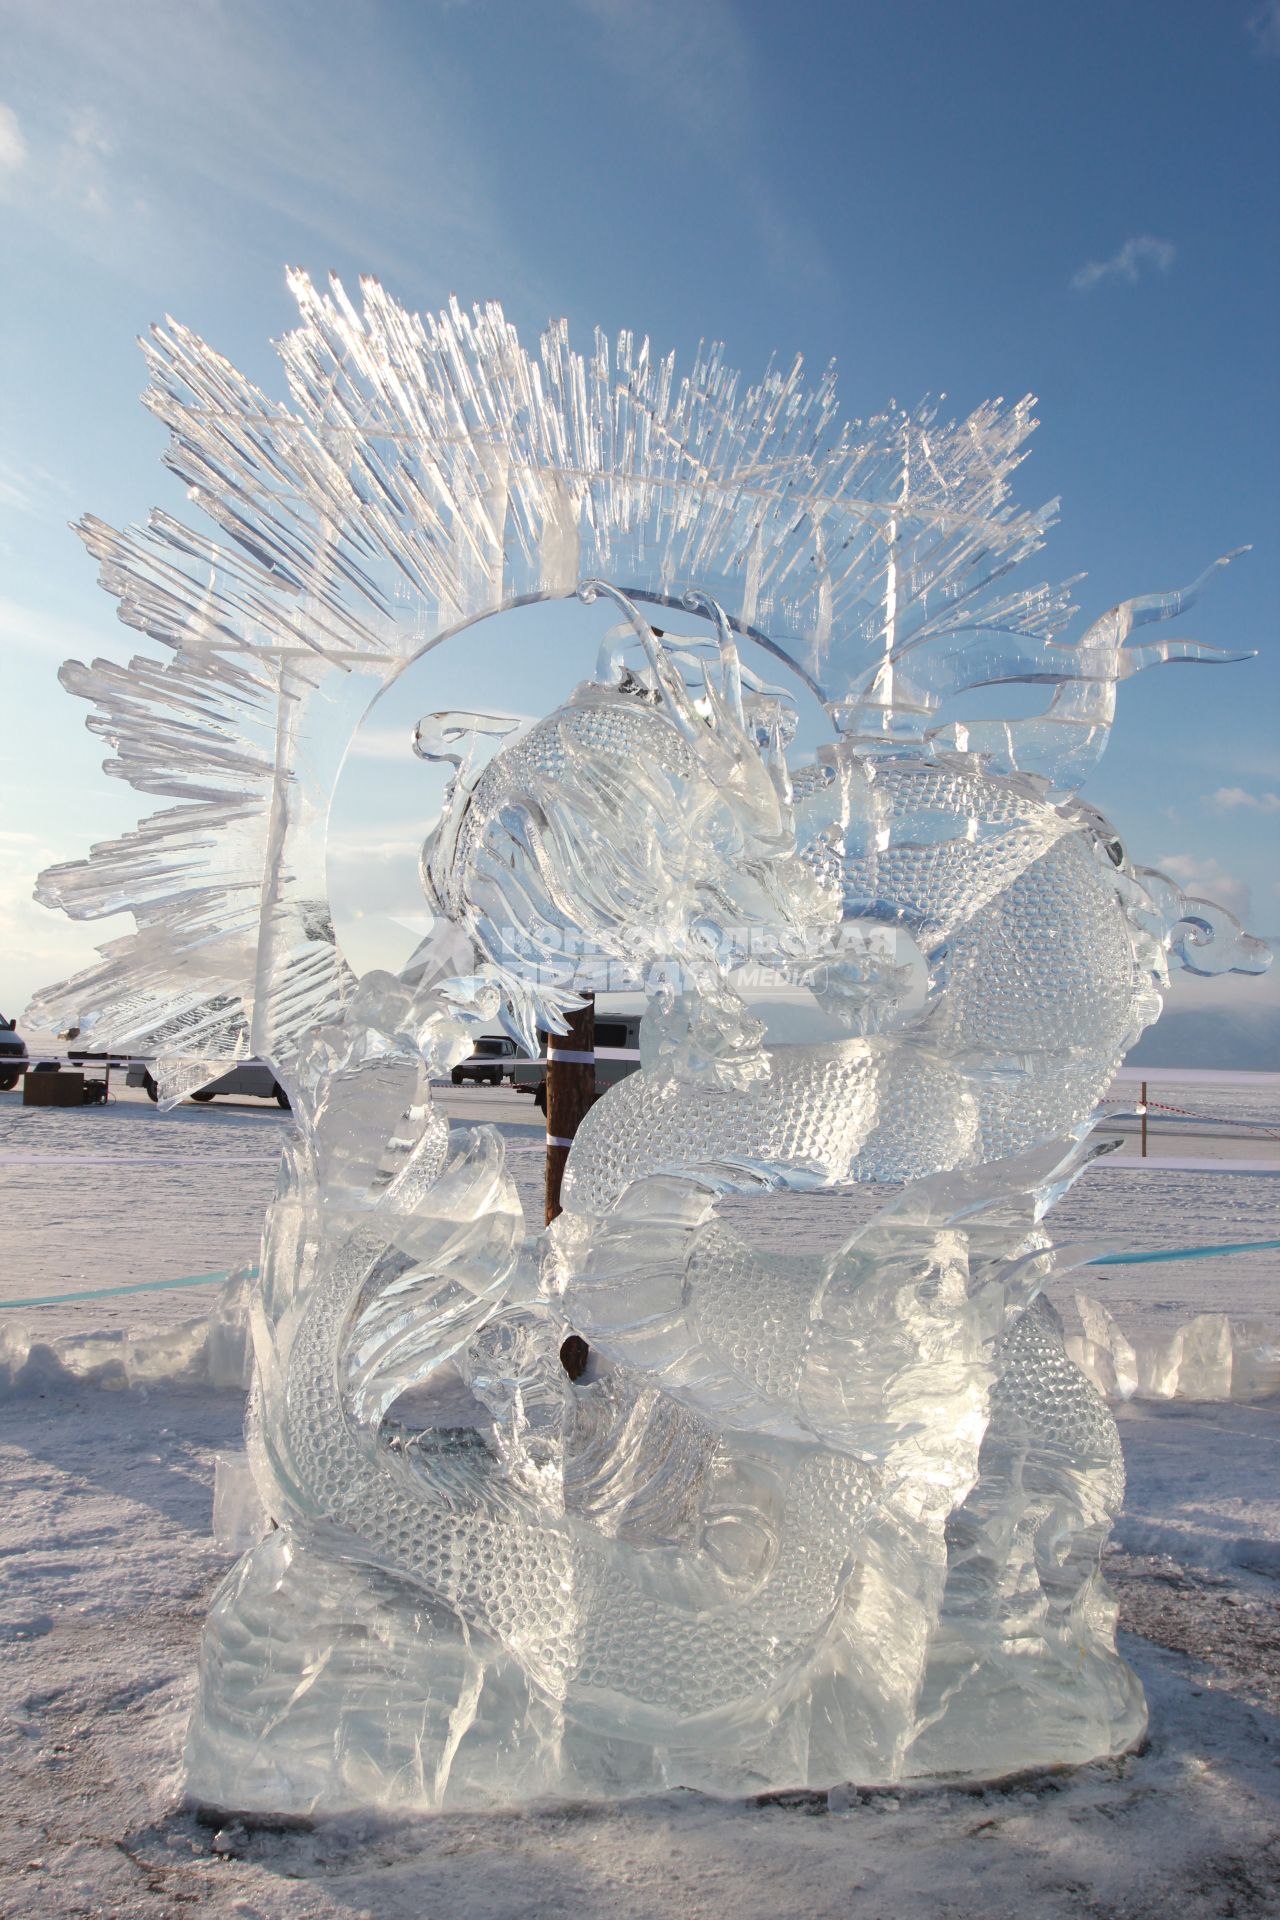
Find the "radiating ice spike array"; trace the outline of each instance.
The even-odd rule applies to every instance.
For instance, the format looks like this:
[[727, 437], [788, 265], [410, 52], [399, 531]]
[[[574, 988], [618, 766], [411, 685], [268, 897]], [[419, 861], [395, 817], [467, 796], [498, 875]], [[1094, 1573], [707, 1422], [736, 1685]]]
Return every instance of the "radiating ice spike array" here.
[[[292, 273], [302, 323], [279, 346], [293, 406], [271, 399], [188, 329], [170, 320], [148, 340], [149, 407], [171, 432], [166, 462], [221, 538], [156, 511], [145, 528], [119, 534], [89, 515], [79, 529], [124, 620], [175, 657], [67, 666], [65, 684], [95, 705], [89, 724], [116, 749], [108, 770], [139, 788], [193, 803], [189, 817], [156, 816], [131, 842], [97, 849], [86, 871], [64, 866], [46, 878], [41, 897], [86, 918], [128, 898], [140, 862], [149, 867], [144, 926], [162, 937], [114, 947], [101, 967], [40, 997], [41, 1024], [89, 1026], [104, 1045], [158, 1051], [162, 1008], [141, 1005], [124, 977], [136, 964], [161, 994], [170, 976], [185, 1006], [230, 996], [242, 1012], [190, 1043], [275, 1053], [286, 1072], [306, 1025], [338, 1007], [350, 980], [313, 910], [323, 893], [324, 792], [299, 791], [298, 752], [312, 744], [307, 712], [326, 679], [356, 665], [387, 674], [464, 622], [530, 595], [564, 595], [595, 573], [642, 593], [676, 601], [691, 586], [717, 593], [741, 631], [753, 634], [820, 693], [842, 729], [867, 738], [917, 735], [949, 692], [1021, 675], [1059, 688], [1045, 722], [962, 729], [997, 764], [1077, 780], [1105, 743], [1113, 682], [1135, 664], [1122, 654], [1130, 620], [1096, 625], [1075, 649], [1057, 643], [1070, 610], [1068, 588], [989, 592], [1041, 543], [1053, 509], [1016, 510], [1008, 486], [1034, 424], [1029, 400], [945, 424], [930, 407], [841, 423], [831, 369], [811, 388], [798, 361], [747, 388], [713, 346], [683, 375], [627, 332], [576, 353], [562, 321], [528, 354], [497, 304], [417, 318], [367, 280], [359, 310], [335, 281], [326, 295]], [[185, 934], [204, 862], [188, 855], [201, 838], [220, 844], [223, 870], [202, 898], [237, 929], [229, 949]]]

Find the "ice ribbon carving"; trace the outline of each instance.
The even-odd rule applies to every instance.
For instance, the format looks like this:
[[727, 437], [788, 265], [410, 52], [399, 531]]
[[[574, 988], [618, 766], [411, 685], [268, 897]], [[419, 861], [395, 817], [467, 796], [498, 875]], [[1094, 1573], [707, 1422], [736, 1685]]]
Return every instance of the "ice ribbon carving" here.
[[[744, 390], [713, 349], [684, 378], [627, 334], [580, 357], [558, 326], [528, 355], [496, 306], [417, 320], [368, 283], [362, 308], [295, 275], [302, 324], [281, 346], [293, 404], [274, 403], [181, 327], [156, 332], [148, 403], [172, 431], [169, 461], [222, 540], [157, 513], [139, 534], [82, 524], [123, 617], [171, 654], [63, 670], [118, 756], [109, 769], [167, 803], [134, 834], [43, 876], [40, 897], [86, 919], [131, 907], [138, 931], [41, 1001], [38, 1015], [162, 1057], [162, 1097], [174, 1100], [239, 1051], [269, 1057], [298, 1117], [265, 1233], [247, 1442], [271, 1530], [229, 1576], [210, 1613], [187, 1755], [189, 1790], [220, 1805], [285, 1812], [364, 1805], [424, 1807], [687, 1784], [722, 1790], [1001, 1772], [1120, 1751], [1143, 1727], [1141, 1691], [1118, 1657], [1098, 1559], [1123, 1484], [1116, 1430], [1042, 1296], [1056, 1255], [1043, 1217], [1088, 1161], [1090, 1119], [1125, 1049], [1158, 1012], [1170, 954], [1197, 970], [1266, 963], [1228, 915], [1130, 863], [1111, 826], [1071, 792], [1106, 741], [1119, 680], [1157, 661], [1208, 657], [1185, 640], [1130, 647], [1132, 628], [1182, 611], [1188, 594], [1128, 601], [1069, 644], [1067, 589], [995, 590], [1052, 520], [1009, 503], [1031, 403], [942, 425], [928, 409], [842, 426], [831, 375], [807, 390], [798, 365]], [[347, 967], [324, 898], [324, 820], [343, 745], [328, 722], [350, 671], [385, 676], [490, 612], [572, 593], [613, 600], [623, 621], [571, 698], [529, 726], [454, 708], [424, 715], [415, 750], [455, 769], [421, 864], [435, 927], [401, 978]], [[570, 1154], [561, 1220], [529, 1234], [497, 1134], [451, 1129], [431, 1090], [490, 1020], [529, 1040], [607, 977], [647, 992], [641, 1068], [593, 1107]], [[900, 1188], [843, 1247], [772, 1252], [725, 1217], [723, 1196], [854, 1182]], [[829, 1023], [823, 1043], [772, 1047], [739, 988], [746, 958], [805, 987]], [[948, 724], [946, 697], [1015, 677], [1054, 689], [1036, 720]], [[819, 696], [830, 736], [802, 756], [783, 680]], [[572, 1384], [557, 1356], [570, 1326], [591, 1338], [592, 1369]], [[656, 607], [701, 623], [702, 639], [658, 633]]]

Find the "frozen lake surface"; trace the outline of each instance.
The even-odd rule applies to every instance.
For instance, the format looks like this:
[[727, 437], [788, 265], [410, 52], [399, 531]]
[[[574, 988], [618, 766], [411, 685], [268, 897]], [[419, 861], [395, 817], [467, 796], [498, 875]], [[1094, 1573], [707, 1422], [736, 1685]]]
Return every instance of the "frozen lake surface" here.
[[[0, 1280], [0, 1301], [217, 1271], [256, 1260], [262, 1216], [274, 1188], [280, 1149], [292, 1120], [271, 1101], [226, 1100], [159, 1113], [140, 1091], [124, 1090], [109, 1108], [23, 1109], [19, 1093], [0, 1095], [0, 1191], [11, 1249]], [[1121, 1236], [1131, 1250], [1276, 1238], [1280, 1187], [1280, 1076], [1259, 1076], [1260, 1088], [1163, 1084], [1152, 1092], [1169, 1105], [1250, 1121], [1249, 1131], [1196, 1127], [1153, 1115], [1151, 1155], [1256, 1165], [1257, 1174], [1184, 1173], [1094, 1165], [1053, 1212], [1049, 1226], [1059, 1242]], [[1280, 1260], [1268, 1252], [1219, 1259], [1091, 1271], [1084, 1281], [1130, 1329], [1166, 1331], [1169, 1317], [1212, 1310], [1253, 1317], [1278, 1310]], [[766, 1245], [834, 1249], [882, 1203], [884, 1189], [861, 1188], [823, 1195], [780, 1195], [726, 1202], [726, 1215]], [[530, 1098], [513, 1090], [441, 1089], [444, 1106], [458, 1123], [495, 1124], [503, 1134], [530, 1228], [542, 1224], [543, 1124]], [[92, 1327], [161, 1326], [208, 1309], [214, 1290], [186, 1290], [94, 1302], [90, 1321], [84, 1303], [23, 1312], [23, 1318], [43, 1339]], [[1120, 1117], [1102, 1131], [1123, 1137], [1126, 1161], [1136, 1153], [1135, 1122]], [[1069, 1319], [1073, 1283], [1054, 1297]], [[1123, 1087], [1118, 1098], [1136, 1100], [1137, 1087]]]
[[[0, 1441], [8, 1496], [0, 1520], [0, 1740], [5, 1768], [0, 1913], [37, 1916], [206, 1914], [288, 1920], [629, 1916], [819, 1917], [1060, 1916], [1273, 1915], [1280, 1911], [1280, 1405], [1129, 1405], [1119, 1410], [1130, 1488], [1109, 1565], [1153, 1718], [1148, 1749], [1117, 1764], [1017, 1782], [1002, 1791], [850, 1795], [717, 1804], [687, 1792], [641, 1802], [422, 1819], [327, 1821], [289, 1832], [207, 1828], [180, 1805], [179, 1761], [197, 1642], [212, 1590], [231, 1563], [209, 1536], [214, 1454], [238, 1446], [243, 1397], [188, 1387], [108, 1392], [57, 1379], [0, 1395]], [[202, 1273], [253, 1260], [288, 1116], [263, 1103], [187, 1106], [166, 1117], [133, 1095], [104, 1110], [28, 1110], [0, 1096], [0, 1171], [9, 1241], [0, 1300]], [[1276, 1237], [1280, 1179], [1273, 1175], [1120, 1170], [1092, 1168], [1050, 1218], [1058, 1240], [1117, 1235], [1135, 1249]], [[1280, 1322], [1277, 1257], [1260, 1254], [1090, 1271], [1084, 1281], [1128, 1331], [1162, 1330], [1207, 1309]], [[6, 1312], [42, 1339], [93, 1329], [169, 1326], [211, 1305], [214, 1288], [200, 1287]], [[862, 1191], [731, 1203], [747, 1231], [790, 1248], [836, 1246], [878, 1203]], [[1232, 1110], [1264, 1123], [1248, 1139], [1212, 1124], [1153, 1134], [1151, 1152], [1280, 1166], [1280, 1094], [1231, 1088]], [[541, 1122], [527, 1098], [465, 1089], [445, 1094], [454, 1114], [501, 1125], [531, 1224], [541, 1218]], [[1158, 1096], [1202, 1115], [1220, 1112], [1199, 1083]]]

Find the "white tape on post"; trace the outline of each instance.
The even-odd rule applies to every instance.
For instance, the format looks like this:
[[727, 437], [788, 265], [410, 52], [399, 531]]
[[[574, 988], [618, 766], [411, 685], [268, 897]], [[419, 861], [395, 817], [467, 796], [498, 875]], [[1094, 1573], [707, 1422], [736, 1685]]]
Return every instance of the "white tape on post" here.
[[568, 1050], [570, 1049], [549, 1049], [548, 1058], [550, 1062], [581, 1065], [595, 1065], [596, 1053], [592, 1051]]

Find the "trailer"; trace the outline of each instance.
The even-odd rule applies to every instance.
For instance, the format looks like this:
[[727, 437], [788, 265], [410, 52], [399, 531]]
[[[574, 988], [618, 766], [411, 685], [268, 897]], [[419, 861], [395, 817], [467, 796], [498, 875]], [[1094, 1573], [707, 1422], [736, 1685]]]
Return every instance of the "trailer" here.
[[[639, 1037], [642, 1015], [606, 1016], [596, 1016], [594, 1046], [596, 1097], [640, 1067]], [[518, 1061], [511, 1070], [511, 1080], [518, 1090], [532, 1093], [540, 1110], [546, 1112], [547, 1035], [542, 1034], [538, 1058]]]

